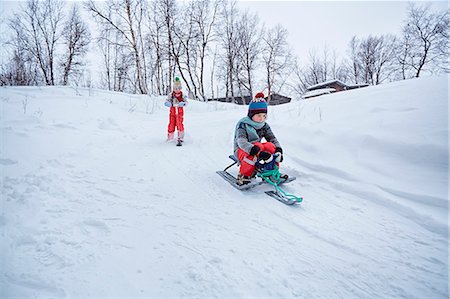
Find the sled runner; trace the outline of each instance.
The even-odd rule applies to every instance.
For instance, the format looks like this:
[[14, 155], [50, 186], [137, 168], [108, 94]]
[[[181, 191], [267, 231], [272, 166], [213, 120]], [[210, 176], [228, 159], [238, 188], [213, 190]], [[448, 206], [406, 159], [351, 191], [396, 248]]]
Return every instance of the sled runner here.
[[234, 187], [239, 190], [243, 191], [248, 190], [257, 186], [264, 184], [268, 184], [272, 185], [276, 189], [273, 191], [266, 191], [265, 193], [270, 196], [286, 204], [290, 205], [301, 202], [303, 199], [287, 193], [278, 186], [284, 184], [289, 183], [295, 180], [297, 178], [289, 176], [287, 179], [281, 177], [277, 167], [272, 170], [257, 169], [256, 176], [250, 183], [241, 185], [238, 182], [237, 178], [231, 174], [227, 170], [235, 165], [239, 166], [239, 161], [235, 155], [231, 155], [228, 157], [234, 161], [231, 165], [227, 166], [223, 171], [217, 171], [216, 173], [223, 178]]

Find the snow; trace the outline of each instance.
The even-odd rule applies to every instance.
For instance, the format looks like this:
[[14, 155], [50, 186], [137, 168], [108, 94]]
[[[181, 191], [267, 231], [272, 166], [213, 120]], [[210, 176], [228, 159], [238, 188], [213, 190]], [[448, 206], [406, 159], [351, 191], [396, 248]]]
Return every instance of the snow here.
[[2, 87], [1, 92], [1, 143], [0, 290], [0, 298], [96, 298], [100, 297], [203, 298], [448, 298], [448, 76], [416, 79], [326, 95], [311, 101], [296, 101], [289, 104], [269, 107], [269, 122], [284, 149], [286, 156], [281, 169], [298, 179], [283, 188], [305, 199], [298, 206], [286, 206], [263, 193], [271, 186], [261, 186], [247, 192], [237, 191], [214, 172], [229, 166], [234, 125], [246, 112], [246, 107], [226, 103], [190, 101], [185, 114], [186, 140], [183, 148], [165, 142], [169, 111], [163, 106], [164, 97], [154, 98], [94, 90], [59, 87]]
[[352, 89], [366, 87], [370, 85], [366, 83], [361, 83], [359, 84], [347, 84], [348, 89]]
[[337, 90], [334, 88], [321, 88], [323, 89], [319, 89], [306, 92], [302, 95], [302, 98], [306, 99], [309, 98], [319, 96], [326, 94], [329, 94], [334, 92]]
[[348, 86], [347, 84], [341, 81], [336, 79], [331, 79], [333, 80], [330, 80], [313, 85], [308, 87], [307, 89], [309, 90], [324, 86], [334, 83], [335, 83], [342, 86]]

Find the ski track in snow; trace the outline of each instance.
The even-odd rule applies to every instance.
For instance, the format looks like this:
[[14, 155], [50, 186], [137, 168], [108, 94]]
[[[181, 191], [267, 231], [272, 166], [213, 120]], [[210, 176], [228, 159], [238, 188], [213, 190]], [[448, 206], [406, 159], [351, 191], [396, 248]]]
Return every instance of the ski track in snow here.
[[[93, 96], [76, 96], [70, 88], [8, 88], [2, 90], [2, 144], [0, 161], [2, 187], [0, 297], [72, 298], [77, 297], [238, 298], [448, 298], [448, 224], [438, 217], [448, 209], [448, 199], [434, 194], [407, 192], [402, 185], [385, 185], [375, 169], [338, 167], [340, 160], [330, 160], [314, 138], [327, 138], [328, 130], [318, 128], [330, 115], [326, 103], [315, 102], [299, 108], [293, 103], [291, 108], [270, 108], [269, 121], [288, 154], [281, 168], [298, 179], [282, 188], [305, 199], [301, 205], [288, 207], [263, 194], [270, 186], [259, 186], [247, 192], [237, 191], [214, 172], [232, 163], [227, 157], [231, 152], [234, 124], [246, 112], [245, 108], [224, 104], [191, 103], [186, 112], [186, 140], [182, 148], [164, 142], [167, 114], [159, 98], [153, 114], [144, 114], [143, 98], [97, 91]], [[369, 108], [370, 115], [394, 111], [401, 113], [419, 113], [417, 107]], [[377, 97], [388, 92], [380, 87], [372, 92], [367, 88], [367, 97]], [[304, 125], [292, 136], [281, 114], [289, 115], [285, 121], [292, 126]], [[29, 99], [28, 115], [23, 113], [21, 103], [23, 96]], [[405, 161], [429, 148], [418, 145]], [[317, 134], [297, 142], [297, 134], [306, 138], [312, 130]], [[434, 86], [432, 82], [424, 80], [421, 87]], [[436, 212], [435, 217], [429, 216], [428, 209]], [[383, 140], [377, 138], [376, 142], [381, 148]]]

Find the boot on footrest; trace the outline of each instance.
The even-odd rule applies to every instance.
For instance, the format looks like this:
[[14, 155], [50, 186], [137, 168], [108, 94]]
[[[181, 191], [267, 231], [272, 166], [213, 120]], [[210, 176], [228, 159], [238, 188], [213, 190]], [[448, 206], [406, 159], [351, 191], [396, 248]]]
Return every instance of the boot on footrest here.
[[286, 174], [280, 174], [280, 178], [283, 182], [284, 181], [288, 180], [289, 176]]
[[237, 179], [237, 184], [243, 186], [241, 185], [249, 184], [251, 181], [251, 177], [249, 176], [245, 176], [241, 174], [238, 174]]

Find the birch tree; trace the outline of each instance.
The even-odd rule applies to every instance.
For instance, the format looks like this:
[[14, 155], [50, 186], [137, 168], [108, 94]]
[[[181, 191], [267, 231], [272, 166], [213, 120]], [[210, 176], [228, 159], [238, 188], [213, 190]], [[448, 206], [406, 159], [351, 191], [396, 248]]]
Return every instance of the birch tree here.
[[93, 15], [100, 25], [111, 29], [121, 35], [133, 57], [134, 71], [134, 77], [131, 81], [136, 93], [144, 94], [148, 93], [146, 80], [144, 51], [143, 46], [141, 29], [143, 25], [145, 4], [142, 0], [133, 0], [107, 1], [104, 7], [99, 7], [91, 0], [86, 3], [86, 7]]
[[78, 6], [74, 5], [70, 13], [68, 22], [67, 21], [63, 31], [62, 38], [65, 50], [61, 65], [63, 68], [62, 84], [67, 85], [69, 80], [69, 76], [81, 71], [80, 67], [84, 65], [83, 58], [88, 49], [88, 45], [90, 42], [90, 34], [86, 24], [82, 20], [80, 16]]

